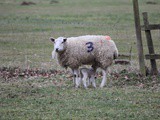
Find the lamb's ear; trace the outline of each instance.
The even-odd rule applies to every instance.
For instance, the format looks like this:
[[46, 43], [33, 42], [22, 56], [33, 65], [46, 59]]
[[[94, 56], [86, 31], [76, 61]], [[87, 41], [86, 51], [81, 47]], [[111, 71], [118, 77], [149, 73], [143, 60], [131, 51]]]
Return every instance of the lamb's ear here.
[[64, 38], [63, 41], [63, 43], [67, 41], [67, 38]]
[[53, 42], [55, 42], [55, 39], [52, 37], [50, 37], [50, 41]]

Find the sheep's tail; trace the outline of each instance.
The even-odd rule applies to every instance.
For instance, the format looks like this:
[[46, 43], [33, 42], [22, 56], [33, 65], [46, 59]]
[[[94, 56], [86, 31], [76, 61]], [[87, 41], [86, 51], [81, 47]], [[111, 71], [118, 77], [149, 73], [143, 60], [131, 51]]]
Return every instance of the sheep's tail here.
[[114, 50], [113, 58], [116, 59], [118, 58], [118, 49], [116, 48], [115, 52]]

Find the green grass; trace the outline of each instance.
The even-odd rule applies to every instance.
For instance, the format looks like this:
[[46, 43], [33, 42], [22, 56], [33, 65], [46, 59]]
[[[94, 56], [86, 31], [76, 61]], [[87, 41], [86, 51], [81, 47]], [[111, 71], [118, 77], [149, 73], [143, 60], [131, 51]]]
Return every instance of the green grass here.
[[[159, 82], [160, 78], [154, 79], [155, 83], [153, 85], [149, 77], [145, 78], [144, 83], [144, 87], [139, 86], [136, 82], [132, 82], [132, 80], [137, 79], [136, 75], [127, 74], [130, 80], [131, 81], [124, 81], [124, 79], [115, 79], [111, 88], [106, 87], [102, 89], [97, 88], [97, 89], [90, 88], [86, 90], [82, 88], [76, 89], [72, 87], [71, 79], [67, 79], [61, 75], [57, 75], [52, 78], [43, 78], [21, 79], [15, 80], [13, 79], [8, 82], [4, 81], [0, 84], [1, 95], [0, 102], [0, 113], [1, 119], [34, 119], [83, 119], [118, 119], [122, 120], [126, 119], [141, 120], [155, 120], [159, 118], [159, 112], [160, 114], [159, 106], [160, 102], [159, 89]], [[125, 77], [125, 73], [124, 75], [123, 72], [121, 77]], [[98, 82], [100, 78], [98, 78]]]
[[[159, 83], [160, 78], [149, 77], [143, 78], [133, 73], [137, 71], [138, 62], [137, 58], [136, 41], [134, 25], [133, 9], [131, 0], [87, 0], [57, 0], [58, 3], [49, 4], [53, 0], [29, 0], [36, 3], [36, 5], [24, 6], [19, 5], [24, 1], [22, 0], [0, 0], [0, 67], [13, 67], [17, 66], [23, 69], [29, 68], [38, 68], [47, 70], [52, 69], [63, 70], [55, 61], [51, 61], [51, 53], [53, 46], [49, 39], [51, 36], [55, 37], [63, 36], [67, 37], [91, 34], [95, 34], [110, 35], [115, 42], [118, 48], [120, 53], [128, 53], [131, 46], [132, 48], [133, 57], [131, 66], [114, 66], [110, 68], [113, 72], [117, 71], [119, 76], [117, 79], [114, 75], [109, 77], [109, 79], [113, 79], [113, 86], [102, 89], [95, 89], [89, 88], [87, 91], [82, 88], [78, 89], [74, 89], [70, 78], [66, 78], [67, 74], [65, 73], [50, 78], [36, 77], [26, 78], [26, 79], [19, 77], [6, 80], [0, 76], [0, 119], [5, 120], [12, 119], [16, 120], [29, 119], [71, 119], [75, 120], [88, 119], [109, 119], [122, 120], [126, 119], [143, 120], [159, 119], [160, 110]], [[149, 12], [149, 21], [153, 24], [158, 24], [160, 16], [159, 0], [153, 0], [158, 3], [156, 5], [146, 4], [147, 0], [139, 0], [140, 9], [140, 13], [145, 12]], [[160, 54], [159, 43], [159, 31], [153, 31], [152, 34], [154, 40], [155, 52]], [[142, 35], [145, 53], [148, 53], [148, 49], [146, 45], [145, 35], [143, 31]], [[124, 69], [128, 69], [128, 73], [119, 72]], [[148, 67], [150, 61], [146, 61]], [[100, 82], [98, 77], [97, 85]], [[160, 62], [157, 60], [158, 67]], [[141, 24], [143, 22], [141, 16]]]
[[[127, 53], [132, 45], [133, 50], [132, 53], [136, 56], [136, 41], [134, 27], [134, 19], [133, 14], [132, 1], [123, 0], [119, 0], [115, 2], [111, 0], [106, 1], [104, 0], [97, 1], [95, 0], [90, 1], [80, 0], [72, 1], [74, 0], [64, 1], [66, 0], [61, 0], [57, 3], [50, 4], [51, 0], [42, 1], [32, 0], [36, 5], [25, 6], [21, 6], [22, 0], [8, 1], [10, 0], [1, 0], [0, 5], [0, 43], [0, 58], [1, 56], [0, 62], [1, 66], [5, 66], [9, 64], [15, 64], [15, 60], [18, 61], [18, 66], [23, 66], [26, 56], [33, 61], [31, 65], [37, 67], [40, 65], [34, 65], [40, 61], [34, 56], [35, 54], [42, 57], [44, 62], [45, 61], [49, 63], [52, 49], [52, 45], [48, 39], [51, 36], [55, 37], [63, 36], [68, 37], [73, 36], [77, 36], [89, 34], [95, 34], [110, 35], [116, 43], [120, 53]], [[154, 5], [147, 5], [145, 0], [139, 1], [140, 7], [140, 11], [142, 12], [146, 11], [149, 12], [149, 18], [152, 23], [159, 23], [159, 16], [160, 18], [159, 10], [159, 0], [156, 1], [158, 4]], [[155, 40], [155, 48], [158, 54], [159, 50], [157, 44], [159, 44], [158, 38], [158, 31], [156, 34], [152, 34]], [[144, 37], [145, 53], [149, 53], [148, 52]]]

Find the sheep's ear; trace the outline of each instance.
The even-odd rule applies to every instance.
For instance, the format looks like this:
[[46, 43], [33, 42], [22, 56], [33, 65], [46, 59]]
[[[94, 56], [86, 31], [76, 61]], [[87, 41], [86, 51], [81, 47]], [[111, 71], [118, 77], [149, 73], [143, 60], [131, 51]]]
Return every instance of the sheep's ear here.
[[63, 41], [63, 43], [67, 41], [67, 38], [64, 38]]
[[55, 39], [52, 37], [50, 37], [50, 41], [53, 42], [55, 42]]

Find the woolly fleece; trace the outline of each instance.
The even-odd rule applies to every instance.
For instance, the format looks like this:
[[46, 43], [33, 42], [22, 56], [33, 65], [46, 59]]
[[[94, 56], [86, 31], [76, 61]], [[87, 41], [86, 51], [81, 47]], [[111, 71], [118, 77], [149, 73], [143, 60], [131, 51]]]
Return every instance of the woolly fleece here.
[[[68, 40], [64, 43], [65, 45], [65, 50], [57, 55], [59, 63], [61, 66], [66, 68], [69, 67], [72, 69], [77, 68], [82, 65], [95, 65], [100, 68], [105, 69], [112, 64], [114, 58], [118, 57], [118, 51], [114, 41], [110, 40], [106, 40], [106, 36], [98, 35], [85, 35], [87, 36], [71, 37], [66, 39]], [[93, 50], [90, 52], [88, 52], [88, 45], [85, 44], [89, 42], [92, 42], [93, 44]]]

